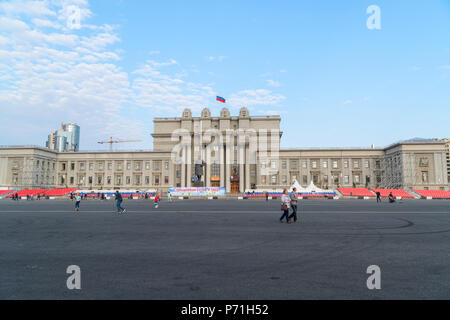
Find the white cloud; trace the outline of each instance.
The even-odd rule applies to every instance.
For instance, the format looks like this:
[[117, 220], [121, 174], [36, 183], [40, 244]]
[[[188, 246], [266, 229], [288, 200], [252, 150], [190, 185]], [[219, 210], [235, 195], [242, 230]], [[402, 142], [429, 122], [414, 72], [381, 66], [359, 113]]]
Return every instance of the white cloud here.
[[351, 100], [346, 100], [342, 103], [345, 104], [351, 104], [354, 102]]
[[281, 85], [281, 83], [277, 81], [273, 80], [270, 80], [270, 79], [266, 81], [268, 86], [273, 87], [280, 87]]
[[227, 58], [226, 56], [217, 56], [219, 57], [212, 56], [208, 56], [205, 58], [209, 61], [216, 61], [221, 62]]
[[450, 70], [450, 65], [444, 65], [439, 68], [446, 70]]

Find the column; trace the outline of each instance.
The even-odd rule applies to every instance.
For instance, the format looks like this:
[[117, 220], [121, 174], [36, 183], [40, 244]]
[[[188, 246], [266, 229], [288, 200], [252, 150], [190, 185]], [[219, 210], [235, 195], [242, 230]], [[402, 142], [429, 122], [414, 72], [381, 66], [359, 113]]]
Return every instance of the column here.
[[225, 187], [225, 154], [224, 147], [222, 144], [220, 147], [220, 185], [221, 187]]
[[206, 181], [205, 185], [206, 187], [210, 187], [211, 185], [211, 164], [207, 163], [206, 164], [206, 175], [205, 177]]
[[184, 148], [182, 152], [183, 152], [182, 156], [181, 169], [181, 187], [185, 187], [186, 185], [186, 166], [185, 162], [186, 156], [186, 148]]
[[245, 189], [250, 189], [250, 160], [249, 149], [246, 145], [245, 154]]

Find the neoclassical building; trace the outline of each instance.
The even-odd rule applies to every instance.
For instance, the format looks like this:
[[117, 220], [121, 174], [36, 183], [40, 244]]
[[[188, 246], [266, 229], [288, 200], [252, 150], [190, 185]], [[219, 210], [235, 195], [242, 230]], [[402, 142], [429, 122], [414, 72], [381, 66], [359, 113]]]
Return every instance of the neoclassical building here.
[[223, 108], [218, 116], [212, 116], [208, 109], [204, 109], [199, 117], [194, 117], [189, 109], [184, 110], [180, 118], [154, 118], [153, 151], [77, 152], [59, 152], [36, 146], [10, 146], [0, 148], [0, 187], [27, 188], [75, 187], [82, 189], [134, 189], [138, 190], [157, 189], [164, 191], [171, 187], [214, 186], [224, 186], [229, 194], [254, 189], [279, 189], [289, 186], [295, 178], [303, 187], [312, 182], [321, 188], [352, 187], [371, 187], [433, 189], [449, 190], [450, 161], [448, 140], [414, 140], [396, 143], [385, 148], [347, 149], [280, 149], [282, 134], [280, 127], [281, 116], [251, 116], [246, 108], [242, 108], [237, 116], [232, 116], [227, 108]]

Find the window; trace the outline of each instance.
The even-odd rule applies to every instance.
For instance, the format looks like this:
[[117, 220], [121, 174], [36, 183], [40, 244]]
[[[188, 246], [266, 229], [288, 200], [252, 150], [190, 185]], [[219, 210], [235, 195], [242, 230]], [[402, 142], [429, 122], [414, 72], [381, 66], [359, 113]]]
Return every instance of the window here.
[[103, 162], [99, 162], [98, 164], [98, 168], [99, 170], [103, 170]]
[[71, 164], [71, 169], [72, 171], [75, 170], [75, 164], [73, 161]]
[[145, 176], [145, 184], [148, 185], [150, 184], [150, 177], [149, 176]]
[[160, 179], [159, 175], [157, 175], [153, 178], [155, 178], [154, 181], [155, 181], [155, 185], [159, 185]]
[[375, 163], [376, 169], [380, 169], [381, 167], [381, 161], [380, 160], [376, 160]]
[[317, 168], [317, 162], [318, 161], [314, 160], [312, 162], [312, 168]]
[[118, 170], [122, 170], [122, 162], [118, 162], [117, 164], [117, 168]]
[[282, 162], [282, 169], [286, 169], [287, 167], [287, 162], [288, 161], [284, 160]]
[[276, 169], [277, 167], [277, 162], [275, 161], [271, 161], [271, 167], [272, 169]]
[[312, 176], [313, 180], [313, 183], [316, 184], [317, 184], [319, 180], [319, 176], [318, 175], [314, 175]]
[[324, 175], [326, 176], [323, 176], [323, 182], [324, 184], [328, 184], [328, 175]]
[[145, 165], [145, 169], [149, 170], [150, 168], [150, 162], [146, 162]]
[[19, 164], [17, 160], [14, 160], [13, 162], [13, 166], [12, 167], [16, 169], [17, 168], [19, 167]]
[[307, 168], [307, 162], [308, 161], [304, 160], [302, 162], [302, 168]]
[[[213, 164], [212, 165], [212, 176], [219, 176], [220, 174], [220, 165], [216, 163], [215, 163]], [[178, 174], [177, 172], [177, 176], [178, 178]], [[180, 172], [180, 176], [181, 178], [181, 174]]]
[[333, 169], [337, 169], [338, 167], [338, 160], [334, 160], [333, 159], [332, 164]]
[[366, 184], [370, 184], [370, 176], [366, 176]]
[[120, 185], [121, 185], [122, 180], [122, 176], [117, 176], [117, 184]]
[[176, 172], [176, 176], [177, 178], [181, 178], [181, 170], [177, 170]]
[[102, 176], [98, 176], [97, 178], [97, 182], [100, 186], [102, 183]]
[[379, 185], [381, 182], [381, 177], [382, 176], [378, 175], [376, 177], [376, 181]]
[[89, 176], [88, 180], [90, 185], [91, 184], [93, 183], [93, 177], [91, 176]]
[[74, 183], [74, 177], [70, 177], [70, 184], [73, 185]]
[[324, 160], [326, 161], [323, 161], [323, 168], [327, 168], [328, 166], [328, 161]]
[[94, 163], [90, 162], [89, 165], [89, 170], [94, 170]]
[[64, 163], [61, 164], [62, 171], [65, 171], [66, 169], [66, 164]]
[[78, 165], [80, 166], [80, 170], [84, 170], [85, 168], [85, 164], [86, 163], [82, 162]]
[[167, 160], [165, 163], [165, 169], [168, 170], [169, 168], [169, 163]]
[[365, 168], [369, 168], [369, 160], [365, 160], [364, 163]]
[[266, 168], [266, 162], [265, 161], [261, 161], [261, 168], [264, 169]]
[[353, 167], [355, 168], [359, 168], [359, 161], [358, 160], [354, 160], [353, 163]]
[[304, 175], [302, 177], [302, 184], [305, 185], [307, 184], [307, 177], [308, 176]]
[[344, 160], [344, 168], [348, 168], [349, 166], [348, 160]]
[[291, 169], [297, 169], [297, 161], [295, 160], [291, 160]]
[[111, 183], [111, 176], [107, 176], [107, 184], [110, 185]]
[[272, 184], [276, 184], [277, 182], [277, 176], [275, 175], [274, 174], [271, 178]]
[[126, 165], [127, 170], [130, 170], [131, 168], [131, 162], [127, 162]]
[[282, 183], [285, 184], [287, 183], [287, 177], [288, 176], [284, 175], [282, 177]]
[[169, 184], [169, 178], [170, 177], [166, 176], [164, 178], [164, 184], [167, 184], [165, 185]]
[[344, 184], [349, 184], [349, 177], [350, 176], [346, 175], [344, 177]]
[[108, 170], [112, 170], [112, 164], [110, 161], [107, 166], [108, 166]]
[[159, 162], [161, 161], [154, 161], [153, 164], [154, 169], [156, 170], [160, 170], [161, 163]]
[[[65, 176], [63, 176], [65, 175], [61, 176], [61, 184], [65, 184]], [[38, 175], [36, 175], [36, 180], [38, 180]]]
[[85, 176], [83, 175], [81, 176], [79, 176], [79, 184], [84, 184], [85, 180]]
[[141, 163], [140, 162], [136, 162], [135, 164], [135, 168], [136, 170], [140, 170], [141, 168]]
[[357, 173], [357, 175], [354, 175], [354, 183], [359, 184], [360, 182], [360, 177]]
[[126, 184], [131, 184], [131, 177], [130, 176], [126, 176]]
[[266, 183], [266, 176], [261, 176], [261, 184], [265, 185]]
[[140, 175], [136, 175], [135, 180], [137, 185], [140, 185], [141, 181], [141, 176]]

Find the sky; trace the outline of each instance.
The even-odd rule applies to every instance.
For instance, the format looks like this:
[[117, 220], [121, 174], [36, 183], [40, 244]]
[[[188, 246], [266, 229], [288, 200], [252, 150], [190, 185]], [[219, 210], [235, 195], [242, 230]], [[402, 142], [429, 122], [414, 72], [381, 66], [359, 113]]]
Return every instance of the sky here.
[[[232, 115], [237, 115], [241, 107], [247, 107], [251, 115], [281, 115], [282, 148], [333, 147], [383, 147], [397, 141], [415, 137], [434, 138], [450, 137], [450, 0], [408, 1], [341, 1], [195, 0], [189, 1], [89, 0], [0, 0], [0, 145], [34, 144], [43, 146], [49, 133], [60, 127], [60, 122], [77, 122], [81, 127], [80, 149], [85, 150], [107, 150], [108, 146], [96, 143], [110, 137], [143, 141], [119, 145], [121, 149], [152, 149], [153, 118], [180, 116], [184, 108], [191, 108], [194, 116], [199, 116], [202, 109], [207, 106], [216, 117], [223, 106], [229, 108]], [[367, 22], [373, 22], [373, 11], [366, 12], [372, 4], [379, 8], [379, 28], [369, 28]], [[215, 100], [216, 94], [228, 100], [225, 105]]]

